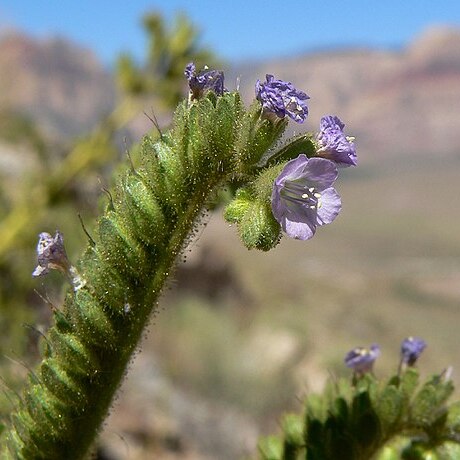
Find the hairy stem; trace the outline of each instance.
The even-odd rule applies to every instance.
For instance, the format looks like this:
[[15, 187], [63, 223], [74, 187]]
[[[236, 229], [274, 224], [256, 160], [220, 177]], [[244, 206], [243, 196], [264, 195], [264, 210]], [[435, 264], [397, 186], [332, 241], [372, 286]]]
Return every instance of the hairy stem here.
[[97, 233], [78, 265], [86, 284], [75, 291], [68, 291], [63, 309], [55, 313], [55, 324], [48, 333], [44, 358], [36, 374], [32, 374], [19, 408], [11, 417], [11, 427], [6, 436], [9, 452], [3, 452], [4, 458], [33, 459], [81, 459], [87, 453], [103, 421], [165, 282], [172, 270], [210, 194], [216, 187], [234, 174], [234, 140], [238, 129], [239, 97], [229, 94], [220, 101], [206, 99], [189, 107], [184, 104], [177, 111], [174, 130], [155, 143], [147, 138], [143, 147], [143, 167], [124, 176], [115, 193], [115, 198], [99, 221]]

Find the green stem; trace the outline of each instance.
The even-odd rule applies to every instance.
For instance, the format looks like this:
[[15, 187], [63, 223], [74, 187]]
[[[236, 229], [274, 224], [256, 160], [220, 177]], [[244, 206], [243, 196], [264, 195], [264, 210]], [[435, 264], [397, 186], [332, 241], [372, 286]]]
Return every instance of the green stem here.
[[[190, 139], [187, 114], [182, 121], [183, 125], [165, 141], [161, 140], [155, 144], [147, 141], [144, 147], [145, 166], [138, 171], [128, 173], [118, 188], [115, 201], [100, 221], [94, 245], [89, 246], [79, 266], [87, 283], [75, 292], [69, 290], [62, 310], [55, 313], [56, 324], [48, 331], [45, 357], [25, 392], [18, 411], [11, 416], [11, 429], [5, 434], [10, 453], [3, 452], [4, 458], [27, 459], [82, 459], [88, 451], [106, 415], [129, 362], [161, 293], [162, 288], [187, 240], [212, 190], [232, 174], [229, 158], [220, 158], [221, 153], [214, 143], [212, 133], [203, 132], [202, 137]], [[213, 107], [207, 102], [201, 103], [199, 117], [208, 112], [209, 119], [213, 117]], [[206, 155], [205, 167], [197, 160], [201, 155]], [[235, 131], [230, 124], [230, 142]], [[175, 135], [183, 139], [172, 141]]]
[[[155, 143], [147, 137], [142, 145], [143, 167], [124, 175], [104, 216], [100, 218], [96, 232], [78, 267], [82, 281], [81, 285], [68, 292], [62, 310], [55, 312], [55, 324], [48, 333], [44, 358], [37, 372], [31, 376], [18, 410], [11, 415], [11, 425], [5, 436], [10, 452], [3, 452], [4, 458], [60, 460], [75, 460], [83, 458], [92, 444], [124, 375], [128, 364], [155, 307], [164, 284], [169, 275], [212, 191], [219, 185], [233, 179], [242, 179], [241, 172], [249, 169], [279, 137], [285, 124], [259, 123], [257, 116], [247, 116], [238, 93], [227, 93], [218, 97], [212, 93], [190, 104], [182, 103], [176, 111], [173, 128]], [[245, 174], [245, 180], [252, 181], [256, 177]], [[255, 122], [258, 127], [255, 131], [250, 127]]]

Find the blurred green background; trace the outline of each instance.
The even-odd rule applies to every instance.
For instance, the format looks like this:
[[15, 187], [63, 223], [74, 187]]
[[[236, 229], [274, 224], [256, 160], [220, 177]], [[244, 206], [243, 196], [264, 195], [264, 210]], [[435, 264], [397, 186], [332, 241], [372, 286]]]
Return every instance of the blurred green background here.
[[187, 93], [182, 71], [188, 62], [226, 69], [226, 86], [232, 91], [238, 83], [247, 103], [253, 96], [253, 83], [268, 72], [293, 83], [311, 96], [309, 123], [301, 129], [316, 130], [323, 113], [338, 114], [346, 124], [347, 134], [356, 136], [360, 167], [342, 170], [337, 186], [343, 200], [343, 211], [333, 225], [321, 228], [310, 242], [286, 240], [268, 254], [246, 251], [239, 242], [234, 229], [223, 221], [218, 209], [196, 224], [199, 236], [191, 243], [170, 282], [132, 366], [100, 440], [99, 458], [122, 459], [164, 458], [207, 459], [231, 459], [254, 455], [258, 435], [276, 431], [281, 412], [299, 407], [302, 396], [321, 389], [328, 376], [347, 375], [342, 358], [351, 347], [378, 342], [383, 349], [375, 370], [380, 377], [397, 368], [400, 340], [409, 335], [419, 335], [429, 343], [420, 364], [423, 373], [437, 372], [451, 364], [459, 370], [460, 224], [459, 186], [460, 168], [460, 28], [430, 28], [401, 50], [346, 48], [250, 62], [226, 63], [199, 43], [196, 27], [183, 15], [171, 23], [152, 13], [143, 19], [148, 48], [142, 62], [128, 54], [119, 57], [116, 68], [108, 72], [92, 53], [62, 38], [40, 41], [16, 32], [0, 37], [0, 357], [1, 375], [0, 414], [6, 418], [28, 369], [37, 363], [39, 347], [50, 321], [50, 304], [59, 307], [65, 287], [57, 273], [42, 279], [32, 279], [38, 232], [62, 230], [70, 258], [75, 262], [87, 241], [79, 217], [89, 232], [108, 198], [104, 190], [110, 187], [117, 172], [127, 167], [126, 150], [135, 164], [138, 160], [137, 144], [145, 132], [157, 135], [152, 119], [166, 130], [175, 104]]

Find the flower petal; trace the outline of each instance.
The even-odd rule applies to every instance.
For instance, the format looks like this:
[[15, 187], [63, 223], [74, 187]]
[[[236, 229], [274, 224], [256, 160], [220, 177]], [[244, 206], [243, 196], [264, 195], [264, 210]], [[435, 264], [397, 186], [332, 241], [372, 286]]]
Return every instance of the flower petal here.
[[309, 222], [305, 222], [291, 221], [285, 217], [282, 223], [282, 227], [285, 232], [289, 237], [301, 240], [307, 240], [313, 237], [316, 231], [316, 227], [313, 223]]
[[330, 187], [334, 183], [338, 176], [338, 170], [336, 164], [332, 161], [327, 159], [321, 158], [310, 158], [304, 169], [305, 177], [307, 177], [309, 181], [321, 191]]
[[322, 225], [331, 223], [337, 216], [341, 210], [342, 206], [341, 203], [341, 199], [339, 195], [334, 188], [331, 187], [321, 192], [321, 206], [318, 207], [317, 214], [317, 225]]
[[296, 180], [304, 174], [304, 170], [309, 160], [305, 154], [301, 154], [295, 159], [288, 161], [279, 175], [275, 181], [275, 184], [281, 185], [286, 180]]

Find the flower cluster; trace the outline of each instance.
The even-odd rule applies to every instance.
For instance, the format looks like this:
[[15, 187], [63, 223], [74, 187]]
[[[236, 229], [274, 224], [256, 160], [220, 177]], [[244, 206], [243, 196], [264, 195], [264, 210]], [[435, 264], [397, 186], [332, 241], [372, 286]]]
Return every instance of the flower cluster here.
[[184, 73], [188, 81], [191, 94], [191, 99], [199, 99], [205, 92], [212, 91], [217, 95], [221, 96], [225, 92], [224, 83], [224, 75], [222, 71], [204, 69], [197, 74], [196, 71], [196, 67], [194, 63], [189, 63], [186, 67]]
[[[338, 174], [337, 167], [356, 165], [356, 150], [351, 138], [345, 136], [343, 132], [344, 124], [338, 117], [329, 115], [321, 118], [320, 131], [316, 137], [316, 151], [313, 159], [302, 153], [296, 159], [289, 161], [274, 182], [271, 202], [273, 215], [287, 235], [295, 239], [308, 240], [314, 235], [318, 226], [330, 223], [336, 218], [341, 209], [341, 200], [333, 186]], [[265, 83], [257, 82], [255, 88], [256, 98], [261, 102], [264, 114], [271, 113], [281, 118], [288, 116], [297, 122], [302, 123], [308, 115], [306, 100], [310, 98], [303, 92], [296, 89], [291, 83], [276, 79], [273, 75], [267, 74]]]
[[[345, 136], [343, 130], [345, 125], [337, 116], [329, 115], [321, 118], [319, 133], [314, 138], [305, 136], [306, 142], [294, 154], [285, 156], [287, 162], [278, 177], [274, 180], [271, 195], [271, 210], [274, 218], [289, 237], [301, 240], [307, 240], [313, 237], [318, 227], [332, 222], [338, 215], [341, 209], [341, 199], [334, 187], [334, 183], [338, 175], [338, 167], [355, 166], [357, 162], [356, 150], [352, 138]], [[287, 116], [299, 123], [305, 122], [308, 114], [307, 102], [309, 95], [295, 88], [293, 83], [274, 78], [272, 74], [267, 74], [265, 83], [257, 80], [255, 87], [256, 99], [261, 103], [260, 119], [283, 119]], [[194, 63], [189, 63], [184, 72], [189, 83], [191, 99], [199, 99], [206, 91], [211, 91], [218, 95], [225, 93], [223, 72], [206, 69], [197, 73]], [[272, 126], [277, 125], [276, 120]], [[291, 160], [297, 154], [297, 158]]]
[[310, 98], [305, 93], [296, 89], [291, 83], [276, 79], [272, 75], [266, 74], [266, 83], [262, 83], [258, 80], [255, 88], [256, 94], [256, 98], [262, 103], [262, 107], [265, 112], [273, 113], [280, 118], [284, 118], [286, 115], [298, 123], [303, 123], [308, 115], [308, 108], [305, 101]]

